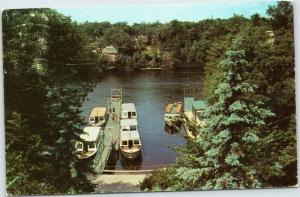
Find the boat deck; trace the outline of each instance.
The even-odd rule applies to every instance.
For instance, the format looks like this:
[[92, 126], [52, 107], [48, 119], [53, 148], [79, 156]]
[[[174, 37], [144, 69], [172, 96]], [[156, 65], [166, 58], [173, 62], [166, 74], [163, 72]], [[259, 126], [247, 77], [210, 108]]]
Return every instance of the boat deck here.
[[[93, 166], [95, 172], [98, 173], [102, 173], [104, 169], [108, 159], [111, 151], [114, 149], [118, 150], [119, 146], [120, 125], [121, 105], [121, 100], [116, 98], [112, 99], [110, 99], [108, 111], [109, 113], [107, 121], [103, 134], [100, 147], [99, 148], [94, 159]], [[114, 114], [115, 116], [114, 121], [113, 118]], [[112, 109], [114, 109], [114, 113], [113, 111]], [[110, 107], [111, 110], [109, 110]]]

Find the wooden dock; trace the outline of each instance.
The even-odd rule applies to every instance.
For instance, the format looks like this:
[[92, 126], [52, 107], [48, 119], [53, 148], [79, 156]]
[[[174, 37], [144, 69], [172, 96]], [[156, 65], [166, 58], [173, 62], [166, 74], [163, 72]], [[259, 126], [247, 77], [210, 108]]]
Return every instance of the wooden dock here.
[[118, 150], [119, 148], [120, 123], [121, 111], [122, 95], [119, 94], [115, 95], [113, 93], [113, 89], [112, 92], [111, 97], [107, 99], [107, 105], [109, 114], [107, 122], [103, 130], [102, 138], [100, 147], [99, 147], [96, 155], [93, 162], [93, 166], [94, 172], [99, 173], [103, 173], [103, 171], [105, 167], [111, 152], [113, 149]]

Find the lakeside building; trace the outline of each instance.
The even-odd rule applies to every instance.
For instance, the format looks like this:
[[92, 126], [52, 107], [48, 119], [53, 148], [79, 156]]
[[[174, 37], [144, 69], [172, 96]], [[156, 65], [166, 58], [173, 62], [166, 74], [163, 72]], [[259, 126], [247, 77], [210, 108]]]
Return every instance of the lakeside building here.
[[268, 43], [273, 45], [275, 41], [275, 36], [274, 31], [269, 30], [271, 31], [266, 31], [266, 35], [267, 34], [269, 38], [267, 42], [268, 42]]
[[114, 47], [111, 45], [106, 47], [102, 50], [102, 53], [109, 62], [116, 62], [117, 60], [118, 54], [118, 50]]

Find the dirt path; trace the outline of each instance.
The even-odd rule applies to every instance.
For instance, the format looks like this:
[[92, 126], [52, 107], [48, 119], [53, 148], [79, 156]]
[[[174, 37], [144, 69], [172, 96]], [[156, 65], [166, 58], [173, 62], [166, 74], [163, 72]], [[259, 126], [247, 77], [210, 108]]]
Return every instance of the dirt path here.
[[96, 185], [95, 192], [96, 193], [102, 193], [123, 192], [136, 192], [140, 191], [138, 184], [147, 176], [146, 174], [130, 175], [122, 175], [118, 174], [114, 175], [108, 175], [102, 174], [100, 175], [88, 175], [88, 179], [90, 179], [92, 183]]

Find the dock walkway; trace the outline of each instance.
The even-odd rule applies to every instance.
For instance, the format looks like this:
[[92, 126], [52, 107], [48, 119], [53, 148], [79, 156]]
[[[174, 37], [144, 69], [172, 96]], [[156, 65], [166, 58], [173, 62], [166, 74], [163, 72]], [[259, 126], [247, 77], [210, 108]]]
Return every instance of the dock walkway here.
[[[103, 131], [101, 142], [101, 144], [94, 159], [93, 166], [95, 172], [98, 173], [102, 173], [104, 169], [108, 159], [111, 151], [114, 149], [118, 149], [119, 147], [120, 124], [121, 106], [121, 99], [117, 98], [109, 98], [108, 101], [108, 108], [109, 114], [108, 118], [107, 123]], [[113, 117], [115, 117], [114, 119], [113, 121]]]

